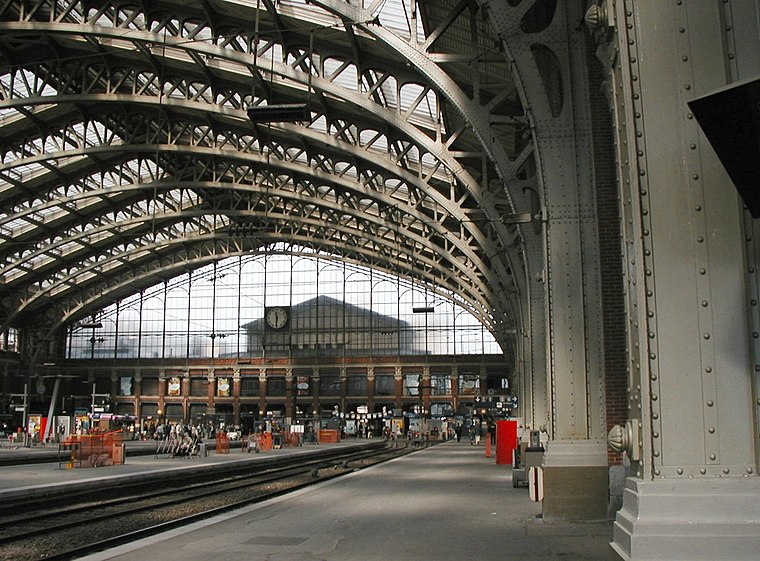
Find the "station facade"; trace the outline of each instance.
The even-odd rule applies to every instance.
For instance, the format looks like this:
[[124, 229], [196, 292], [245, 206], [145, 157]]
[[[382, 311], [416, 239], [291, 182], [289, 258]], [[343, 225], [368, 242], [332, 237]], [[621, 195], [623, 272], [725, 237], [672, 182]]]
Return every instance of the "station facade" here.
[[[71, 376], [91, 380], [96, 389], [95, 394], [108, 399], [98, 400], [98, 408], [114, 415], [132, 418], [138, 423], [159, 419], [172, 423], [196, 423], [207, 420], [227, 426], [251, 430], [253, 423], [266, 417], [278, 417], [291, 423], [342, 416], [376, 420], [372, 423], [382, 428], [381, 420], [423, 414], [429, 417], [454, 422], [472, 418], [473, 409], [489, 409], [489, 413], [507, 416], [515, 405], [504, 382], [507, 378], [498, 355], [473, 358], [439, 356], [425, 361], [413, 356], [387, 360], [356, 357], [331, 363], [325, 360], [316, 365], [303, 361], [250, 359], [244, 364], [222, 360], [191, 365], [183, 364], [176, 366], [164, 363], [159, 368], [145, 363], [132, 367], [127, 360], [117, 366], [79, 365], [75, 362], [66, 366]], [[85, 410], [89, 409], [88, 396], [81, 395], [78, 402]]]

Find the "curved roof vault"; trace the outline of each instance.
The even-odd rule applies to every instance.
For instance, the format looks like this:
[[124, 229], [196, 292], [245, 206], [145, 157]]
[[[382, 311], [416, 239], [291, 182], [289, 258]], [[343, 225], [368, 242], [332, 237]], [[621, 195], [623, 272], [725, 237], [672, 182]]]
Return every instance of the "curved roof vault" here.
[[[529, 127], [508, 65], [475, 0], [345, 2], [336, 0], [112, 0], [18, 0], [0, 5], [0, 322], [4, 328], [44, 324], [52, 330], [144, 288], [221, 258], [259, 251], [284, 240], [451, 291], [492, 331], [505, 350], [511, 349], [508, 335], [520, 322], [525, 269], [519, 224], [527, 220], [511, 197], [525, 185], [532, 152]], [[310, 121], [251, 123], [248, 108], [307, 102]]]

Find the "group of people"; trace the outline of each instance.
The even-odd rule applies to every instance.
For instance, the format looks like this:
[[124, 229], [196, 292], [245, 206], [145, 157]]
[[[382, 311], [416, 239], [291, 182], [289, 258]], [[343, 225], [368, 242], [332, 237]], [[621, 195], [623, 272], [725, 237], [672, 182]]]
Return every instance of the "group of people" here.
[[166, 453], [173, 457], [183, 457], [196, 456], [200, 455], [201, 445], [203, 442], [203, 437], [200, 431], [194, 430], [191, 426], [173, 425], [159, 425], [156, 430], [155, 437], [157, 443], [156, 454]]
[[198, 435], [192, 436], [188, 433], [184, 433], [178, 437], [177, 444], [175, 449], [172, 455], [175, 457], [186, 457], [200, 455], [200, 446], [202, 443], [202, 438]]
[[145, 440], [158, 440], [177, 439], [185, 434], [189, 434], [192, 438], [200, 438], [209, 439], [213, 438], [219, 429], [209, 423], [203, 424], [161, 423], [151, 422], [146, 424], [143, 431], [139, 436]]
[[495, 433], [487, 423], [476, 421], [478, 420], [473, 419], [472, 423], [467, 427], [460, 423], [454, 425], [453, 429], [457, 442], [461, 442], [461, 439], [466, 430], [471, 445], [479, 445], [483, 437], [490, 434], [492, 440]]

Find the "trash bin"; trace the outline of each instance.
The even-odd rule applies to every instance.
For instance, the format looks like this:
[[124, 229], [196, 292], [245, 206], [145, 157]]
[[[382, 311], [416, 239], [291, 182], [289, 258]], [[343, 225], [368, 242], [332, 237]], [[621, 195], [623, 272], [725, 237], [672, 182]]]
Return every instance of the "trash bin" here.
[[125, 446], [122, 442], [122, 444], [113, 444], [112, 451], [112, 462], [114, 465], [121, 464], [125, 464]]
[[202, 457], [207, 457], [208, 453], [207, 452], [206, 443], [200, 443], [199, 446], [199, 456]]

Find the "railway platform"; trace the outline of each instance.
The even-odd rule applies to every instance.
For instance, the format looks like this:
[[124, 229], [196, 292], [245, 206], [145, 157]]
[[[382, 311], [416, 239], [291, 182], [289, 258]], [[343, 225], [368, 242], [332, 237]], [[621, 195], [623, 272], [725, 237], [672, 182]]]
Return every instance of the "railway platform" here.
[[[473, 558], [479, 561], [611, 561], [619, 559], [608, 545], [612, 538], [612, 521], [574, 523], [542, 521], [540, 504], [529, 501], [527, 489], [511, 487], [511, 469], [485, 456], [483, 447], [449, 441], [300, 491], [89, 556], [82, 561], [142, 561], [149, 559], [184, 561], [275, 559], [299, 561], [388, 561], [460, 561]], [[159, 460], [144, 458], [158, 469], [172, 469], [191, 464], [196, 460]], [[127, 461], [125, 469], [138, 469], [140, 461]], [[237, 452], [219, 461], [251, 456]], [[277, 453], [297, 453], [304, 449], [283, 449]], [[97, 475], [98, 468], [79, 471]]]
[[[0, 441], [0, 467], [14, 465], [19, 465], [41, 463], [50, 463], [59, 461], [61, 454], [58, 443], [38, 444], [32, 446], [10, 445], [5, 441]], [[123, 440], [127, 457], [131, 457], [154, 454], [157, 448], [158, 442], [154, 440]], [[239, 441], [232, 441], [229, 449], [240, 449], [243, 444]], [[210, 439], [206, 441], [209, 450], [213, 450], [215, 446], [215, 439]]]
[[[57, 447], [33, 448], [14, 450], [3, 450], [3, 454], [16, 454], [13, 463], [0, 463], [0, 505], [6, 501], [50, 495], [72, 490], [81, 490], [90, 487], [101, 489], [108, 486], [115, 486], [125, 482], [133, 483], [145, 480], [171, 479], [174, 474], [224, 469], [236, 465], [250, 463], [265, 464], [296, 455], [311, 456], [333, 448], [359, 448], [371, 446], [383, 446], [383, 440], [360, 439], [331, 444], [308, 445], [292, 448], [286, 447], [259, 453], [243, 451], [239, 448], [230, 448], [229, 453], [219, 454], [214, 452], [213, 440], [209, 442], [209, 453], [200, 457], [172, 457], [167, 454], [156, 454], [156, 442], [131, 442], [126, 444], [126, 458], [123, 464], [98, 467], [82, 467], [68, 468], [65, 461], [60, 461]], [[29, 463], [18, 463], [25, 458], [29, 459]]]

